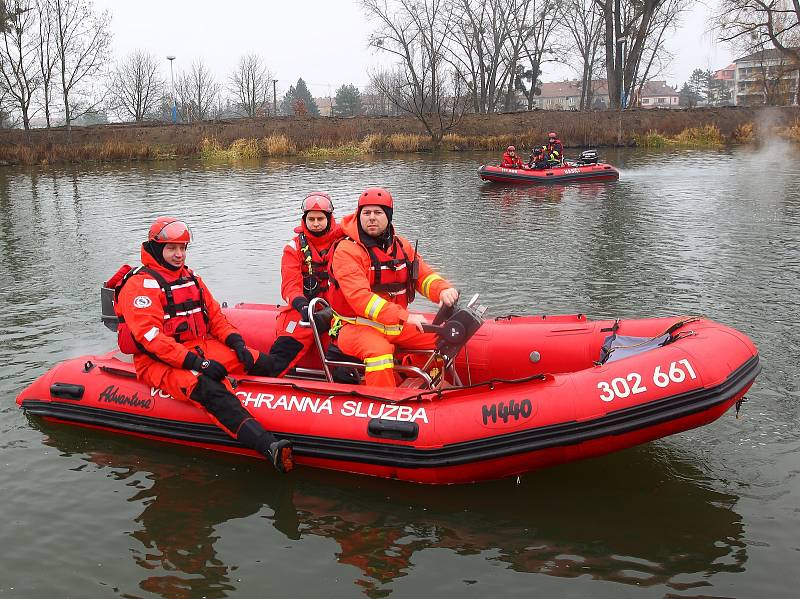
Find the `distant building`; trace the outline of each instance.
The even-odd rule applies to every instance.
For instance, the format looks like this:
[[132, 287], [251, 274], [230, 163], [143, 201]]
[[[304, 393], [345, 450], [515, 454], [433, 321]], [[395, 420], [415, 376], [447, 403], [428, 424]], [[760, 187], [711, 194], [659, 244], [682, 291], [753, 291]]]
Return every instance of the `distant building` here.
[[734, 83], [735, 93], [733, 97], [734, 104], [746, 106], [759, 105], [796, 105], [798, 84], [800, 84], [800, 65], [794, 63], [777, 49], [772, 48], [750, 54], [734, 61], [735, 66]]
[[[581, 86], [579, 80], [566, 80], [568, 81], [542, 83], [541, 94], [534, 98], [534, 107], [553, 110], [576, 110], [580, 108]], [[679, 95], [676, 89], [668, 85], [663, 81], [649, 81], [643, 86], [640, 94], [627, 102], [628, 106], [639, 106], [645, 108], [677, 108], [679, 104]], [[592, 89], [591, 108], [598, 109], [606, 108], [610, 105], [607, 82], [604, 78], [592, 81]]]
[[680, 96], [677, 90], [671, 86], [667, 85], [665, 81], [648, 81], [642, 88], [638, 103], [643, 108], [678, 108]]
[[318, 97], [313, 99], [319, 110], [319, 115], [322, 117], [328, 117], [332, 116], [332, 110], [335, 105], [335, 101], [331, 98], [326, 96], [327, 97]]
[[711, 97], [707, 100], [710, 105], [728, 105], [733, 104], [734, 99], [736, 63], [733, 63], [722, 69], [718, 70], [713, 73], [713, 86], [710, 92]]

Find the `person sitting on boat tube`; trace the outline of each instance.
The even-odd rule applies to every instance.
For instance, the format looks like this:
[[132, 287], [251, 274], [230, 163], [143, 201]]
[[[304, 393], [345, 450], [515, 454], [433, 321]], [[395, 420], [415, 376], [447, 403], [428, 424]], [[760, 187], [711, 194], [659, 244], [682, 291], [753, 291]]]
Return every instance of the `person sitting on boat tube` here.
[[502, 160], [501, 167], [510, 168], [522, 168], [522, 162], [518, 155], [517, 157], [515, 146], [508, 146], [507, 150], [503, 155]]
[[300, 224], [294, 231], [296, 235], [284, 248], [281, 263], [281, 293], [287, 304], [280, 312], [277, 324], [278, 336], [270, 351], [276, 376], [281, 376], [299, 361], [314, 342], [311, 327], [301, 325], [309, 322], [309, 302], [317, 296], [326, 299], [329, 286], [328, 271], [328, 254], [334, 242], [342, 237], [342, 233], [333, 215], [334, 207], [330, 196], [323, 192], [315, 192], [306, 196], [301, 205], [302, 216]]
[[123, 353], [133, 354], [137, 377], [146, 384], [163, 390], [177, 400], [190, 401], [200, 405], [225, 432], [245, 446], [264, 455], [280, 473], [293, 468], [292, 446], [288, 440], [278, 440], [249, 413], [233, 393], [227, 374], [265, 375], [273, 370], [271, 359], [264, 354], [248, 348], [238, 330], [230, 324], [204, 282], [185, 265], [187, 247], [191, 240], [190, 230], [183, 221], [170, 217], [159, 217], [152, 225], [141, 249], [142, 266], [138, 268], [123, 267], [105, 286], [115, 288], [115, 309], [119, 318], [118, 343]]
[[563, 165], [563, 153], [564, 151], [562, 142], [558, 138], [556, 132], [548, 132], [548, 142], [546, 146], [546, 155], [549, 166], [559, 166]]
[[367, 189], [359, 196], [356, 213], [346, 216], [341, 225], [345, 236], [334, 248], [329, 271], [331, 286], [329, 292], [330, 304], [335, 313], [330, 335], [337, 340], [338, 348], [345, 354], [356, 357], [365, 363], [365, 384], [387, 387], [396, 387], [394, 372], [394, 353], [396, 348], [417, 349], [433, 349], [437, 339], [435, 334], [422, 332], [422, 326], [426, 321], [422, 315], [409, 313], [407, 308], [417, 291], [435, 303], [451, 306], [458, 300], [458, 291], [430, 267], [417, 253], [408, 240], [396, 234], [392, 224], [393, 198], [386, 189], [374, 187]]

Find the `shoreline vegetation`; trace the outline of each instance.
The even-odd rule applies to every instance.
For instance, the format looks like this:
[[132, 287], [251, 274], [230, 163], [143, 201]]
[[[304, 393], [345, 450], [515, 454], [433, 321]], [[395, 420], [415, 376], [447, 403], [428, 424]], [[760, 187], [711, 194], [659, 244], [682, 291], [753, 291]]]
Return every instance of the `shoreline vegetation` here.
[[525, 150], [543, 143], [549, 130], [556, 129], [567, 148], [630, 146], [653, 148], [718, 148], [730, 145], [754, 143], [766, 137], [800, 142], [800, 110], [796, 107], [778, 108], [726, 108], [682, 110], [627, 110], [621, 115], [622, 137], [620, 144], [620, 113], [616, 111], [573, 112], [545, 111], [491, 115], [466, 115], [456, 130], [444, 136], [437, 146], [412, 117], [391, 117], [242, 119], [235, 121], [172, 125], [160, 123], [99, 125], [75, 128], [70, 133], [64, 129], [0, 130], [0, 165], [42, 165], [72, 163], [167, 160], [185, 157], [211, 161], [238, 161], [280, 157], [333, 158], [398, 153], [481, 150], [502, 152], [508, 145], [516, 145]]

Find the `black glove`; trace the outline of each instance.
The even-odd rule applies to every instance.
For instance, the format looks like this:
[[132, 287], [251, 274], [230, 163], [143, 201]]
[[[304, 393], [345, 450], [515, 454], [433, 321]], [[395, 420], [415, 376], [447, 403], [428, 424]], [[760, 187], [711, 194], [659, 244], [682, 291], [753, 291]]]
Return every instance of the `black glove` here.
[[227, 371], [223, 365], [218, 361], [207, 359], [203, 359], [196, 354], [190, 351], [187, 355], [183, 362], [183, 368], [196, 371], [214, 380], [221, 381], [227, 376]]
[[233, 349], [240, 363], [244, 366], [245, 372], [249, 372], [254, 367], [254, 359], [251, 353], [247, 348], [243, 339], [239, 333], [232, 333], [225, 339], [225, 344], [232, 349]]
[[325, 333], [330, 329], [331, 323], [334, 315], [333, 311], [329, 306], [318, 311], [313, 314], [314, 323], [317, 329], [321, 333]]
[[309, 322], [309, 314], [308, 312], [309, 302], [306, 298], [302, 296], [298, 296], [293, 300], [291, 304], [294, 309], [300, 314], [301, 318], [301, 322]]

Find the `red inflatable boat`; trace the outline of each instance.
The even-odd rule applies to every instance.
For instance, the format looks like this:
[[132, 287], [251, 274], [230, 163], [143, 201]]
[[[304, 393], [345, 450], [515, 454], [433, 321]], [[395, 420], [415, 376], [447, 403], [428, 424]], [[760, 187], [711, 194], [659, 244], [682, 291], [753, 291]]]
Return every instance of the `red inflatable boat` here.
[[478, 174], [482, 180], [503, 183], [557, 183], [591, 181], [609, 181], [619, 179], [619, 170], [606, 163], [598, 162], [597, 150], [585, 150], [575, 162], [567, 162], [562, 166], [547, 168], [508, 168], [496, 165], [481, 165], [478, 170]]
[[[237, 381], [236, 393], [248, 410], [279, 436], [293, 440], [297, 464], [425, 483], [459, 483], [506, 477], [565, 462], [601, 455], [706, 424], [740, 403], [760, 370], [758, 352], [743, 333], [703, 318], [589, 321], [583, 316], [513, 316], [484, 320], [481, 312], [463, 307], [443, 326], [470, 332], [443, 382], [409, 366], [403, 373], [405, 380], [395, 390], [332, 382], [328, 375], [335, 363], [323, 363], [319, 352], [312, 352], [291, 379], [244, 378]], [[113, 352], [67, 360], [40, 377], [20, 394], [16, 401], [27, 414], [63, 422], [200, 447], [256, 456], [218, 429], [200, 409], [137, 382], [130, 357]], [[275, 338], [275, 306], [249, 304], [227, 309], [228, 318], [243, 331], [249, 345], [266, 351]]]

